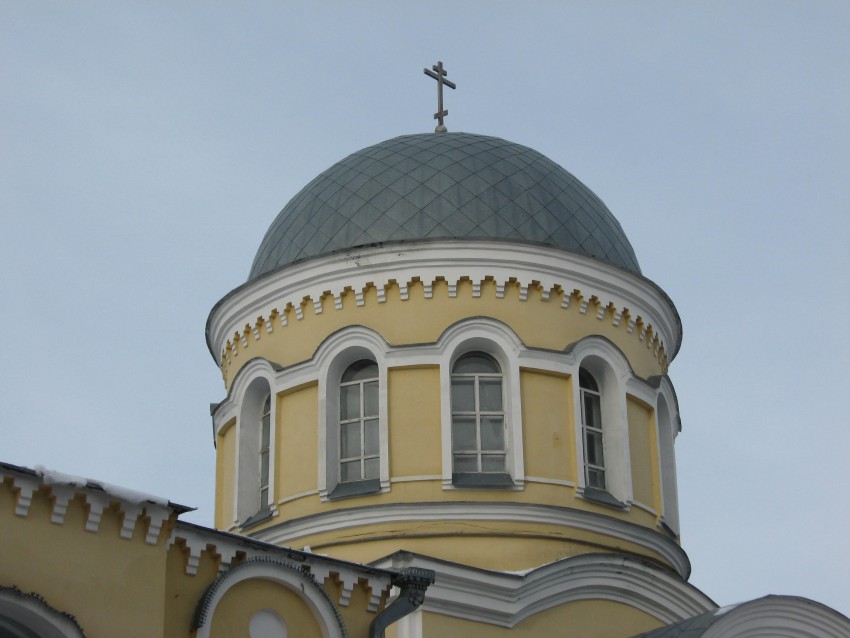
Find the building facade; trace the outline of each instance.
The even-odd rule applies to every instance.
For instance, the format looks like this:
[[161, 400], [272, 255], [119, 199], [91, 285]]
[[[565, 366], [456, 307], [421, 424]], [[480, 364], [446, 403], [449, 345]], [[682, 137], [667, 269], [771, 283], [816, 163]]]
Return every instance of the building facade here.
[[[74, 521], [65, 543], [97, 546], [106, 531], [105, 551], [118, 573], [91, 575], [107, 595], [117, 596], [133, 565], [144, 564], [137, 583], [156, 583], [144, 614], [158, 629], [111, 633], [81, 598], [62, 594], [77, 581], [49, 586], [4, 558], [0, 617], [24, 637], [37, 614], [21, 612], [24, 586], [57, 614], [74, 614], [76, 629], [45, 635], [282, 636], [450, 636], [675, 636], [848, 636], [850, 621], [833, 610], [803, 599], [773, 596], [723, 610], [688, 582], [690, 563], [680, 544], [674, 443], [681, 429], [678, 402], [668, 369], [682, 342], [681, 320], [670, 298], [644, 274], [618, 221], [598, 197], [570, 173], [532, 149], [494, 137], [443, 132], [394, 138], [355, 153], [324, 171], [295, 196], [272, 223], [257, 253], [247, 282], [216, 303], [207, 322], [207, 343], [223, 377], [226, 396], [211, 412], [217, 460], [215, 531], [181, 523], [179, 507], [67, 477], [5, 465], [4, 512], [18, 529], [15, 546], [28, 547], [29, 523], [49, 540]], [[101, 503], [103, 531], [91, 530], [94, 503]], [[130, 605], [130, 592], [113, 607]]]

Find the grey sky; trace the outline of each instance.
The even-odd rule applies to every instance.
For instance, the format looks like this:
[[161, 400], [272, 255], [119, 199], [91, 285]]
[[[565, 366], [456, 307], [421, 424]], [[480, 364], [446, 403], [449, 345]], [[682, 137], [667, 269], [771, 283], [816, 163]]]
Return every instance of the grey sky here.
[[25, 465], [42, 465], [154, 493], [201, 508], [187, 519], [212, 524], [214, 459], [208, 405], [224, 398], [220, 375], [204, 344], [204, 323], [212, 304], [245, 279], [262, 236], [280, 208], [312, 177], [352, 151], [397, 135], [434, 130], [435, 86], [421, 71], [441, 58], [459, 89], [447, 92], [448, 129], [493, 135], [534, 147], [575, 174], [606, 202], [630, 237], [644, 272], [672, 297], [684, 321], [684, 345], [671, 370], [684, 421], [677, 445], [684, 546], [694, 564], [692, 582], [722, 605], [771, 593], [806, 595], [850, 614], [850, 426], [846, 402], [850, 389], [850, 284], [850, 4], [843, 2], [440, 2], [418, 3], [32, 2], [0, 0], [0, 324], [4, 342], [0, 382], [0, 460]]

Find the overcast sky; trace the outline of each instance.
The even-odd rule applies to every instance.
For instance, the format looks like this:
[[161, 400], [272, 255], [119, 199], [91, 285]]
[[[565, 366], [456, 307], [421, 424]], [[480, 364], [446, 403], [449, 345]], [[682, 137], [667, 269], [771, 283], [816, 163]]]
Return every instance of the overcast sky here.
[[0, 460], [30, 467], [37, 464], [146, 491], [200, 508], [186, 520], [212, 524], [214, 461], [209, 406], [225, 396], [220, 374], [204, 343], [204, 323], [213, 304], [245, 279], [264, 232], [284, 204], [315, 175], [355, 150], [398, 135], [434, 130], [435, 85], [421, 70], [441, 59], [459, 88], [446, 94], [448, 129], [498, 136], [533, 147], [574, 173], [608, 204], [632, 242], [644, 272], [673, 298], [684, 324], [684, 344], [670, 371], [679, 399], [684, 428], [677, 442], [683, 544], [694, 566], [691, 581], [722, 605], [772, 593], [808, 596], [850, 614], [850, 326], [850, 2], [348, 2], [61, 2], [0, 0], [0, 335]]

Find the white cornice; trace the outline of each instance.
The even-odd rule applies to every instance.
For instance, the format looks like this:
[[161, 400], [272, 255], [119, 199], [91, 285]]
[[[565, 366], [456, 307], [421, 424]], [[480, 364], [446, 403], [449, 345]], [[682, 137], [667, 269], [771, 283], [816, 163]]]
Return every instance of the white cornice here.
[[383, 247], [369, 247], [319, 258], [296, 264], [249, 283], [231, 292], [213, 308], [207, 322], [207, 344], [217, 362], [235, 333], [246, 339], [243, 333], [247, 324], [254, 333], [258, 318], [264, 318], [266, 331], [274, 331], [270, 318], [275, 310], [282, 314], [290, 303], [299, 311], [302, 301], [308, 297], [321, 312], [321, 299], [328, 293], [333, 295], [337, 307], [341, 307], [340, 297], [348, 287], [358, 293], [371, 283], [381, 292], [391, 280], [402, 286], [402, 298], [406, 297], [408, 282], [418, 279], [428, 287], [439, 278], [443, 278], [451, 285], [465, 277], [477, 284], [489, 277], [499, 284], [515, 279], [524, 289], [536, 281], [547, 295], [556, 285], [568, 293], [578, 289], [586, 300], [596, 296], [603, 309], [612, 303], [618, 313], [627, 308], [633, 321], [639, 317], [657, 333], [671, 360], [675, 355], [681, 342], [681, 323], [671, 300], [650, 280], [588, 257], [547, 247], [492, 241], [435, 241]]
[[392, 503], [335, 510], [282, 522], [250, 534], [253, 538], [276, 545], [297, 545], [294, 540], [308, 536], [358, 527], [405, 522], [493, 521], [516, 523], [545, 524], [591, 532], [638, 545], [659, 556], [670, 564], [682, 578], [688, 578], [690, 571], [690, 563], [684, 551], [668, 537], [645, 527], [606, 516], [571, 508], [519, 503], [469, 502]]
[[701, 592], [676, 576], [637, 559], [615, 554], [585, 554], [564, 559], [521, 574], [483, 570], [408, 552], [398, 552], [372, 564], [385, 568], [423, 567], [436, 571], [436, 583], [429, 588], [422, 610], [429, 612], [505, 627], [513, 627], [533, 615], [550, 608], [582, 600], [607, 600], [621, 603], [645, 612], [666, 625], [715, 609], [715, 604]]
[[[845, 638], [850, 635], [850, 620], [838, 612], [822, 604], [800, 597], [771, 595], [762, 598], [719, 609], [713, 615], [718, 618], [702, 634], [703, 638], [749, 638], [753, 636], [776, 638]], [[427, 595], [431, 595], [430, 588]]]
[[377, 610], [383, 593], [389, 589], [391, 582], [391, 573], [380, 568], [372, 569], [351, 562], [333, 559], [307, 552], [297, 552], [284, 547], [264, 546], [248, 538], [232, 534], [227, 534], [181, 522], [174, 529], [167, 543], [167, 549], [179, 541], [186, 551], [185, 574], [197, 575], [202, 553], [206, 552], [217, 557], [219, 564], [219, 573], [227, 573], [235, 559], [237, 565], [240, 560], [270, 557], [287, 557], [297, 561], [305, 571], [313, 575], [318, 583], [322, 583], [331, 573], [342, 586], [339, 602], [342, 606], [348, 606], [354, 588], [361, 580], [367, 583], [370, 594], [367, 608], [373, 612]]
[[161, 530], [170, 519], [189, 509], [148, 494], [109, 484], [46, 469], [39, 466], [34, 470], [0, 463], [0, 482], [5, 478], [10, 479], [14, 488], [18, 491], [15, 514], [24, 518], [28, 517], [33, 494], [39, 490], [49, 490], [52, 499], [51, 523], [63, 526], [69, 504], [78, 495], [84, 497], [87, 508], [85, 530], [91, 532], [99, 532], [103, 512], [115, 503], [123, 515], [120, 537], [126, 539], [132, 539], [137, 526], [142, 526], [146, 543], [153, 546], [159, 543]]

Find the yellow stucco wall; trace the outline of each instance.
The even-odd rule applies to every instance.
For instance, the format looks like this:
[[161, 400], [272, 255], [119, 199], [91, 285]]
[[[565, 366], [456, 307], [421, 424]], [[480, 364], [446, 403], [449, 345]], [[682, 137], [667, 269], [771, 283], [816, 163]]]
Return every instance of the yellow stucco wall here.
[[27, 517], [16, 516], [14, 512], [17, 499], [7, 481], [0, 488], [0, 518], [2, 534], [2, 549], [0, 553], [0, 585], [16, 586], [24, 592], [37, 592], [54, 608], [73, 614], [88, 636], [114, 636], [146, 638], [162, 635], [165, 618], [164, 572], [166, 557], [162, 533], [157, 546], [144, 543], [144, 529], [137, 524], [132, 540], [120, 538], [123, 516], [113, 507], [104, 510], [98, 532], [86, 531], [87, 507], [82, 499], [76, 497], [70, 501], [62, 526], [50, 522], [53, 505], [49, 490], [42, 489], [34, 493]]
[[[213, 531], [196, 561], [196, 571], [187, 570], [190, 552], [174, 517], [165, 521], [155, 544], [147, 544], [148, 519], [143, 516], [137, 520], [131, 538], [120, 537], [124, 516], [116, 499], [104, 509], [97, 532], [84, 529], [90, 510], [85, 495], [78, 493], [71, 499], [61, 525], [50, 521], [54, 503], [53, 488], [44, 485], [34, 493], [26, 516], [15, 515], [19, 489], [9, 477], [0, 481], [0, 530], [3, 536], [0, 551], [0, 587], [18, 587], [24, 594], [35, 593], [57, 611], [72, 614], [89, 638], [121, 636], [131, 638], [191, 638], [191, 623], [199, 600], [219, 576], [220, 558]], [[290, 636], [321, 636], [314, 616], [297, 587], [293, 589], [254, 577], [227, 590], [212, 618], [212, 636], [247, 636], [248, 622], [255, 611], [265, 608], [277, 610], [289, 626]], [[347, 606], [340, 603], [341, 587], [332, 565], [329, 577], [321, 584], [338, 609], [350, 636], [365, 635], [376, 613], [368, 610], [370, 591], [365, 577], [354, 585]], [[190, 527], [190, 535], [207, 534], [203, 528]], [[244, 554], [232, 556], [232, 566], [246, 559]], [[167, 544], [172, 532], [176, 533], [176, 542]]]
[[643, 403], [633, 397], [629, 396], [627, 402], [627, 410], [632, 477], [633, 495], [635, 500], [660, 512], [660, 504], [656, 502], [657, 485], [656, 474], [656, 453], [654, 431], [651, 409]]
[[234, 494], [236, 475], [236, 444], [237, 430], [235, 426], [236, 420], [232, 419], [220, 429], [216, 437], [216, 485], [214, 518], [216, 529], [226, 529], [230, 527], [234, 519]]
[[572, 395], [571, 378], [567, 376], [522, 369], [521, 376], [522, 416], [525, 469], [526, 475], [576, 483], [577, 479], [575, 432], [575, 418], [571, 400]]
[[286, 624], [289, 636], [322, 636], [320, 626], [304, 599], [283, 585], [271, 581], [255, 579], [236, 584], [225, 593], [216, 609], [212, 619], [211, 638], [226, 638], [247, 637], [251, 618], [258, 610], [269, 609], [277, 613]]
[[[274, 517], [250, 529], [254, 533], [285, 521], [335, 511], [391, 503], [458, 502], [477, 501], [539, 504], [593, 512], [655, 529], [657, 516], [636, 507], [627, 513], [576, 496], [575, 420], [570, 376], [523, 369], [521, 373], [524, 454], [528, 478], [522, 490], [445, 490], [439, 477], [442, 471], [439, 406], [441, 401], [439, 370], [436, 366], [407, 366], [388, 369], [389, 408], [390, 492], [322, 502], [318, 494], [318, 386], [313, 382], [278, 396], [277, 493], [278, 511]], [[478, 566], [499, 569], [526, 569], [569, 555], [608, 548], [630, 551], [663, 563], [663, 559], [634, 545], [584, 531], [551, 525], [521, 526], [475, 522], [434, 523], [425, 521], [384, 525], [356, 526], [345, 530], [288, 538], [286, 543], [357, 561], [375, 560], [400, 548], [459, 560], [482, 551]], [[631, 451], [636, 497], [650, 507], [654, 502], [654, 463], [651, 456], [649, 411], [640, 403], [629, 401]], [[496, 537], [518, 534], [516, 552], [495, 566], [492, 557], [502, 555], [495, 544], [481, 540], [484, 529]], [[478, 539], [471, 543], [463, 542], [456, 549], [447, 548], [446, 539], [450, 534]]]
[[169, 548], [166, 560], [166, 570], [164, 576], [165, 598], [165, 638], [182, 638], [188, 635], [198, 601], [207, 589], [217, 579], [219, 563], [207, 552], [203, 552], [195, 574], [186, 574], [187, 552], [182, 542], [179, 541]]
[[317, 490], [318, 462], [318, 385], [314, 382], [290, 390], [278, 396], [278, 409], [275, 427], [278, 434], [276, 444], [275, 498], [278, 502], [285, 501], [294, 495]]
[[543, 611], [528, 618], [511, 629], [425, 612], [422, 619], [423, 636], [460, 637], [479, 637], [496, 638], [514, 636], [574, 636], [582, 638], [626, 638], [659, 627], [663, 624], [646, 613], [620, 603], [601, 600], [578, 601]]
[[[366, 507], [395, 503], [429, 503], [479, 501], [535, 504], [581, 510], [656, 529], [657, 515], [639, 507], [623, 511], [581, 498], [576, 491], [579, 470], [572, 379], [569, 375], [522, 367], [519, 380], [525, 485], [518, 490], [446, 489], [439, 477], [443, 475], [441, 405], [449, 398], [442, 396], [438, 365], [397, 365], [389, 360], [386, 377], [390, 491], [322, 502], [319, 495], [320, 400], [317, 381], [286, 390], [277, 396], [274, 498], [278, 508], [273, 517], [245, 531], [254, 534], [288, 521], [330, 512]], [[285, 309], [287, 326], [275, 319], [272, 332], [247, 330], [247, 348], [240, 338], [226, 368], [227, 385], [245, 362], [259, 356], [285, 368], [311, 359], [327, 336], [355, 324], [374, 330], [393, 347], [436, 343], [449, 326], [472, 317], [489, 317], [512, 328], [526, 347], [559, 352], [590, 335], [606, 337], [626, 356], [637, 376], [647, 377], [664, 373], [664, 352], [655, 352], [651, 330], [642, 340], [640, 323], [629, 333], [627, 316], [616, 325], [613, 310], [607, 309], [599, 319], [599, 304], [591, 299], [583, 314], [581, 299], [572, 294], [568, 309], [561, 308], [564, 293], [555, 289], [546, 301], [539, 289], [530, 286], [526, 300], [521, 300], [519, 285], [507, 283], [503, 299], [497, 296], [495, 282], [485, 281], [477, 298], [469, 281], [458, 283], [456, 296], [450, 296], [447, 282], [435, 282], [432, 298], [426, 298], [423, 284], [414, 281], [408, 288], [409, 299], [402, 301], [398, 285], [387, 286], [385, 302], [379, 302], [376, 288], [368, 286], [358, 307], [353, 290], [341, 296], [341, 309], [336, 309], [330, 296], [322, 298], [322, 313], [316, 313], [310, 300], [302, 302], [300, 320], [292, 307]], [[486, 548], [491, 559], [474, 563], [484, 568], [525, 569], [574, 553], [605, 550], [628, 551], [665, 564], [664, 559], [647, 550], [598, 534], [552, 525], [525, 529], [467, 521], [435, 524], [424, 522], [355, 526], [339, 532], [330, 531], [288, 537], [282, 542], [358, 561], [374, 560], [401, 548], [442, 557], [476, 556], [476, 548]], [[628, 400], [629, 446], [635, 500], [656, 511], [658, 484], [652, 410], [634, 400]], [[482, 539], [481, 529], [496, 536], [518, 533], [516, 551], [525, 558], [507, 559], [495, 566], [492, 557], [500, 552]], [[478, 538], [473, 543], [461, 542], [457, 551], [446, 548], [447, 537]], [[216, 516], [217, 524], [230, 525], [227, 516]], [[219, 476], [236, 476], [225, 468]], [[224, 485], [225, 492], [233, 494], [233, 486]]]
[[439, 476], [441, 472], [441, 443], [438, 429], [435, 433], [435, 423], [439, 429], [440, 419], [440, 379], [438, 366], [391, 368], [388, 372], [390, 467], [391, 476], [401, 477], [422, 476]]
[[522, 571], [535, 568], [568, 557], [611, 550], [614, 545], [623, 553], [642, 554], [660, 566], [664, 564], [661, 557], [655, 556], [633, 543], [615, 541], [606, 547], [600, 544], [600, 539], [587, 532], [516, 523], [480, 524], [476, 521], [450, 525], [428, 522], [417, 524], [376, 526], [369, 528], [369, 539], [361, 532], [358, 538], [353, 533], [345, 537], [328, 537], [328, 545], [321, 544], [321, 537], [316, 537], [312, 546], [316, 551], [329, 554], [335, 557], [356, 562], [377, 560], [401, 549], [477, 568], [499, 571]]

